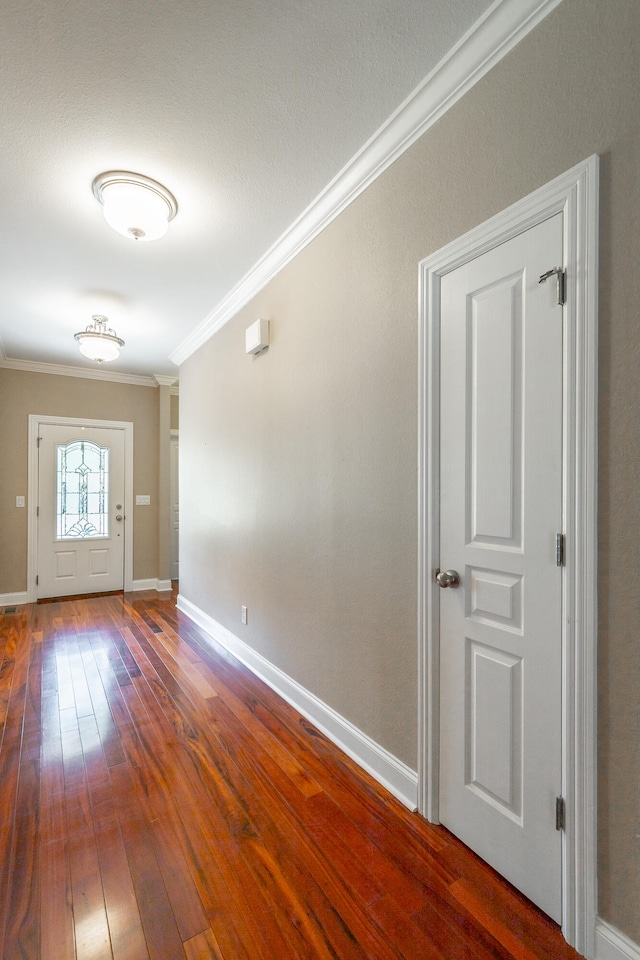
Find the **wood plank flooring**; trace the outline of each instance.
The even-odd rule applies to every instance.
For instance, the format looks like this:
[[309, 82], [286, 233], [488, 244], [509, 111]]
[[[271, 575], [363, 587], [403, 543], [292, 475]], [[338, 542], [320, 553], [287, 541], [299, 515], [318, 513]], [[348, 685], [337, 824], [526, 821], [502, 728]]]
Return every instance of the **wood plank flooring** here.
[[221, 649], [214, 649], [167, 595], [135, 594], [27, 605], [0, 617], [0, 943], [2, 960], [443, 960], [570, 960], [578, 955], [565, 944], [558, 929], [449, 834], [407, 811], [303, 718]]

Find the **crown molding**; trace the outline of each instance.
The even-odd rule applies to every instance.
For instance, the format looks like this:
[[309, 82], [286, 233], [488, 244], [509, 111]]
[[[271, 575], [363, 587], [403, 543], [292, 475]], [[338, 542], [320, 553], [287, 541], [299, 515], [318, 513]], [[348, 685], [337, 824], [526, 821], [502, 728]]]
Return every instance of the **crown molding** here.
[[154, 374], [153, 379], [158, 386], [164, 386], [173, 387], [178, 381], [178, 376], [169, 376]]
[[317, 197], [254, 266], [169, 357], [175, 364], [181, 364], [223, 326], [267, 284], [289, 262], [434, 124], [557, 6], [562, 0], [496, 0], [490, 7]]
[[43, 362], [10, 359], [0, 354], [0, 368], [12, 369], [27, 372], [48, 374], [97, 380], [156, 388], [158, 384], [154, 378], [144, 376], [83, 368], [70, 365], [62, 365]]

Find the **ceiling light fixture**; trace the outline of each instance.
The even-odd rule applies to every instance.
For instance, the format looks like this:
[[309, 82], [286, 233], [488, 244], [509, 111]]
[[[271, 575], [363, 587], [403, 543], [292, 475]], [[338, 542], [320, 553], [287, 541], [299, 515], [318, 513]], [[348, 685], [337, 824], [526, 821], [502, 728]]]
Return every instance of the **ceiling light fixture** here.
[[112, 228], [124, 236], [134, 240], [149, 241], [161, 238], [167, 231], [169, 221], [175, 217], [178, 209], [177, 202], [172, 194], [161, 184], [143, 175], [122, 171], [109, 171], [96, 176], [92, 185], [94, 195], [102, 205], [105, 219]]
[[124, 345], [124, 341], [118, 337], [113, 329], [107, 327], [108, 318], [100, 315], [93, 315], [91, 324], [87, 325], [86, 330], [74, 334], [74, 339], [78, 342], [80, 351], [84, 356], [98, 362], [115, 360], [119, 355], [120, 348]]

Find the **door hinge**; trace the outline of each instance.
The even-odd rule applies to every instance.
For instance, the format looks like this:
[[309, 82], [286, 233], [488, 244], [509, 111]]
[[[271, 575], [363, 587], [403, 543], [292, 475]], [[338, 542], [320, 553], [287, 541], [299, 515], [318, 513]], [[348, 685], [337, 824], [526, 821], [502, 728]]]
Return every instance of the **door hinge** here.
[[560, 567], [564, 565], [565, 561], [565, 536], [561, 533], [556, 533], [556, 566]]
[[566, 272], [562, 267], [557, 267], [549, 270], [539, 277], [539, 284], [544, 282], [552, 276], [556, 276], [557, 286], [557, 305], [564, 305], [566, 302]]
[[39, 517], [39, 506], [37, 506], [36, 509], [36, 517]]
[[563, 797], [560, 796], [556, 798], [556, 830], [559, 831], [565, 830], [565, 801]]
[[37, 447], [39, 448], [42, 437], [37, 437], [36, 439], [37, 443]]
[[36, 587], [38, 584], [39, 586], [39, 575], [36, 575], [35, 580]]

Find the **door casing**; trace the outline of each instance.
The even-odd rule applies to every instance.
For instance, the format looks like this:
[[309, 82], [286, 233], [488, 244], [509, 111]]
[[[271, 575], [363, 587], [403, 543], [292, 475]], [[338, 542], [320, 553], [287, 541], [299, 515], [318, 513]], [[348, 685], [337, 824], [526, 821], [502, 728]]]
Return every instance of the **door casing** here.
[[111, 421], [92, 419], [31, 414], [29, 418], [28, 440], [29, 444], [28, 471], [28, 558], [27, 565], [28, 579], [27, 602], [35, 602], [37, 598], [36, 578], [38, 553], [37, 532], [38, 478], [38, 426], [43, 424], [115, 429], [124, 431], [124, 453], [125, 485], [124, 510], [127, 521], [124, 532], [124, 591], [132, 591], [133, 585], [133, 422]]
[[[170, 580], [178, 579], [179, 573], [179, 461], [179, 434], [177, 430], [172, 430], [170, 438], [170, 501], [169, 505], [170, 523]], [[178, 520], [176, 524], [174, 509], [178, 503]]]
[[562, 930], [566, 940], [580, 953], [592, 957], [595, 943], [596, 895], [596, 653], [597, 631], [597, 378], [598, 156], [591, 157], [420, 262], [419, 370], [418, 639], [419, 660], [419, 811], [432, 822], [438, 822], [439, 770], [439, 592], [433, 576], [439, 565], [440, 390], [439, 371], [440, 280], [445, 274], [559, 212], [563, 214], [564, 265], [567, 289], [563, 328], [563, 520], [565, 540], [565, 565], [562, 571], [563, 612], [562, 633], [562, 775], [566, 814], [562, 853]]

